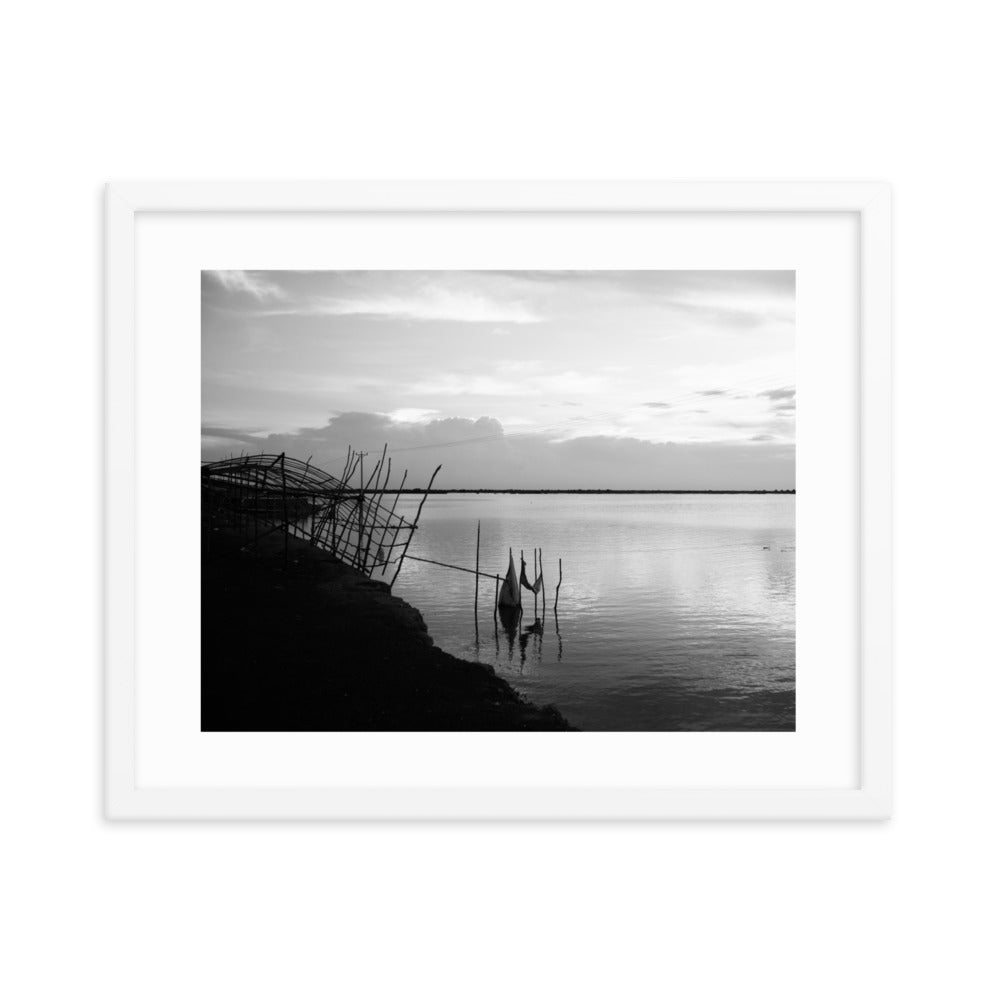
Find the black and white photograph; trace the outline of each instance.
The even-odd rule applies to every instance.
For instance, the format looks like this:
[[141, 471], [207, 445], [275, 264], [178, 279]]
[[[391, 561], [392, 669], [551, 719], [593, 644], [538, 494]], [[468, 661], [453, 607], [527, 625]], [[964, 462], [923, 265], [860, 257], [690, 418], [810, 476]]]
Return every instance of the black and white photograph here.
[[453, 731], [788, 732], [796, 730], [796, 274], [790, 270], [379, 270], [206, 270], [201, 272], [201, 727], [203, 731]]
[[5, 500], [2, 941], [0, 996], [20, 1000], [534, 1000], [975, 1000], [996, 993], [996, 725], [997, 409], [996, 260], [1000, 219], [996, 5], [735, 3], [398, 3], [56, 3], [5, 7], [4, 408], [9, 441]]

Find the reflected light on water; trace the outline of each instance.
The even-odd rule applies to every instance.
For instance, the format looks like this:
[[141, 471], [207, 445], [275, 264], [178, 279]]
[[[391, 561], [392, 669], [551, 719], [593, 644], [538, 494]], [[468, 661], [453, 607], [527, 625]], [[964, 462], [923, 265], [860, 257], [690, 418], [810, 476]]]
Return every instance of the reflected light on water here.
[[[531, 578], [533, 548], [542, 548], [546, 600], [524, 591], [522, 616], [493, 621], [494, 582], [480, 580], [478, 622], [474, 614], [474, 577], [407, 559], [394, 591], [420, 610], [437, 645], [455, 655], [488, 663], [534, 703], [555, 704], [574, 725], [587, 730], [787, 730], [795, 728], [795, 498], [791, 495], [548, 495], [454, 494], [429, 497], [410, 550], [411, 554], [471, 568], [475, 562], [476, 524], [481, 521], [480, 569], [504, 574], [512, 547], [516, 565], [522, 548]], [[411, 516], [419, 499], [407, 496], [399, 502], [402, 516]], [[560, 557], [564, 564], [557, 616], [553, 610]]]

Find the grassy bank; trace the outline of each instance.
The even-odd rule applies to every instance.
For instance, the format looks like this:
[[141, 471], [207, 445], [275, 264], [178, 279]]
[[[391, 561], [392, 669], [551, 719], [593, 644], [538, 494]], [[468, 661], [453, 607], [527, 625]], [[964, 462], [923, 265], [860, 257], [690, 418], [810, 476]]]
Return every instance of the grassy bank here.
[[234, 538], [216, 530], [203, 543], [202, 586], [202, 730], [207, 731], [318, 731], [341, 730], [409, 731], [554, 730], [571, 728], [554, 707], [540, 708], [526, 701], [488, 666], [455, 658], [434, 646], [418, 611], [390, 593], [386, 585], [369, 579], [304, 543], [289, 538], [287, 563], [284, 537], [278, 533], [263, 539], [246, 554]]

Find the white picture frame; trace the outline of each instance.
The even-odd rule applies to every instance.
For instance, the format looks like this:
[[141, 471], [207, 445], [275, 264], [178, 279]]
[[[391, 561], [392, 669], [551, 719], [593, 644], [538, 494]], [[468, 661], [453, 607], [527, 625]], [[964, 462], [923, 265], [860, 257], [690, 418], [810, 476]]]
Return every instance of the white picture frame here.
[[[105, 677], [105, 808], [111, 819], [459, 819], [548, 820], [883, 819], [891, 813], [892, 732], [890, 450], [890, 197], [887, 185], [870, 183], [495, 182], [115, 182], [106, 191]], [[330, 213], [373, 214], [384, 213], [851, 213], [858, 219], [858, 335], [860, 344], [858, 465], [859, 480], [857, 544], [860, 570], [856, 597], [859, 616], [858, 784], [851, 788], [733, 788], [663, 787], [638, 784], [547, 787], [249, 787], [143, 786], [137, 779], [136, 642], [136, 463], [143, 446], [136, 429], [136, 221], [144, 213]]]

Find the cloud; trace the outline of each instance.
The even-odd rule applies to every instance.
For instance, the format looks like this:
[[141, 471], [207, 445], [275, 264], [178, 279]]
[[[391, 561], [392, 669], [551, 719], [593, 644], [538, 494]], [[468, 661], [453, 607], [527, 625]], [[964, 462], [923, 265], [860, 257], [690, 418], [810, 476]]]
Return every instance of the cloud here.
[[748, 272], [717, 271], [713, 272], [679, 272], [672, 293], [667, 300], [671, 309], [698, 317], [704, 322], [728, 328], [749, 330], [766, 326], [785, 328], [794, 323], [795, 288], [795, 271]]
[[704, 397], [715, 397], [727, 395], [727, 390], [714, 389], [712, 390], [702, 390], [697, 394]]
[[629, 309], [635, 306], [659, 312], [661, 317], [681, 323], [692, 322], [721, 329], [750, 331], [758, 327], [790, 324], [794, 318], [795, 275], [794, 271], [611, 271], [595, 270], [562, 272], [493, 272], [495, 276], [515, 286], [526, 287], [531, 294], [541, 295], [557, 304], [570, 296]]
[[796, 390], [793, 386], [759, 392], [757, 396], [770, 400], [772, 404], [771, 411], [779, 417], [793, 418], [796, 408]]
[[426, 321], [444, 321], [465, 323], [510, 324], [528, 324], [541, 322], [542, 318], [519, 301], [502, 302], [471, 290], [460, 291], [438, 286], [429, 287], [399, 294], [324, 297], [312, 299], [290, 308], [272, 310], [271, 315], [361, 316]]
[[767, 390], [758, 393], [759, 396], [775, 401], [790, 400], [794, 398], [797, 390], [793, 387], [782, 388]]
[[447, 372], [412, 385], [406, 390], [412, 395], [435, 396], [500, 396], [507, 397], [553, 395], [578, 393], [587, 394], [601, 392], [608, 382], [603, 376], [583, 374], [575, 371], [555, 372], [533, 372], [526, 366], [507, 364], [499, 367], [495, 375], [476, 375], [459, 372]]
[[775, 440], [774, 436], [769, 434], [759, 434], [750, 438], [751, 441], [756, 442], [767, 442]]
[[261, 272], [253, 272], [241, 270], [212, 270], [205, 273], [210, 275], [228, 292], [248, 294], [258, 301], [283, 300], [288, 297], [286, 291], [279, 285], [273, 281], [261, 276]]
[[311, 455], [314, 464], [336, 475], [342, 468], [348, 446], [379, 454], [386, 443], [393, 461], [394, 483], [404, 467], [409, 469], [408, 485], [423, 485], [438, 464], [444, 466], [436, 484], [441, 488], [658, 489], [787, 489], [795, 486], [795, 445], [778, 441], [736, 441], [673, 443], [655, 443], [625, 436], [597, 435], [562, 440], [536, 433], [508, 434], [501, 423], [493, 417], [432, 419], [424, 423], [395, 421], [386, 414], [351, 412], [334, 416], [322, 427], [304, 428], [295, 433], [273, 434], [262, 439], [217, 427], [203, 428], [203, 457], [214, 460], [242, 450], [277, 454], [283, 452], [305, 459]]
[[665, 409], [672, 408], [673, 404], [664, 402], [651, 401], [653, 402], [645, 402], [641, 404], [644, 407], [656, 409]]
[[201, 431], [203, 438], [209, 438], [259, 446], [261, 439], [260, 432], [248, 431], [244, 429], [237, 429], [213, 426], [203, 425]]
[[392, 421], [399, 423], [420, 423], [428, 421], [441, 411], [435, 409], [417, 408], [398, 408], [386, 414]]

